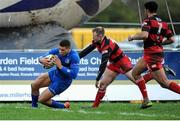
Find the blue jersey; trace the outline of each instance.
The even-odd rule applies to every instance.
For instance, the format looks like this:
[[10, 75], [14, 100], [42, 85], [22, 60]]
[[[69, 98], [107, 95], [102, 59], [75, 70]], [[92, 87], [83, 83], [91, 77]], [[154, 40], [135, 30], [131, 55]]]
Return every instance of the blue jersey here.
[[67, 55], [64, 55], [64, 56], [59, 53], [59, 48], [53, 48], [47, 53], [43, 56], [41, 57], [43, 57], [49, 54], [57, 55], [58, 57], [61, 61], [63, 68], [62, 66], [62, 69], [57, 68], [59, 67], [53, 68], [48, 72], [51, 82], [49, 86], [49, 90], [55, 95], [62, 93], [65, 90], [71, 85], [72, 81], [73, 78], [74, 80], [77, 76], [79, 71], [79, 62], [80, 60], [79, 55], [75, 50], [71, 50]]
[[45, 56], [49, 54], [57, 55], [58, 57], [61, 61], [63, 68], [62, 66], [62, 69], [57, 68], [59, 67], [53, 68], [48, 72], [51, 82], [49, 86], [49, 90], [55, 95], [62, 93], [65, 90], [71, 85], [72, 81], [72, 79], [75, 79], [77, 77], [79, 69], [79, 63], [80, 59], [78, 54], [75, 50], [71, 50], [67, 55], [63, 56], [59, 53], [59, 49], [58, 48], [54, 48], [49, 51], [49, 52], [45, 54]]
[[79, 69], [79, 63], [80, 59], [78, 53], [74, 50], [71, 49], [71, 50], [67, 55], [63, 56], [59, 53], [59, 49], [58, 48], [54, 48], [50, 50], [47, 54], [50, 54], [57, 55], [59, 59], [60, 59], [63, 66], [62, 69], [59, 69], [57, 66], [56, 70], [56, 74], [64, 78], [73, 79], [75, 79], [77, 76]]

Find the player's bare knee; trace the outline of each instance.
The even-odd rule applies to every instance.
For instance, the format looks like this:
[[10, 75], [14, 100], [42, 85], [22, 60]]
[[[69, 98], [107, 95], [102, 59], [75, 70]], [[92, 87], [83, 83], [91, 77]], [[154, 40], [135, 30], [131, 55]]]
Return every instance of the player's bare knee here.
[[32, 84], [31, 82], [31, 89], [34, 90], [38, 90], [39, 89], [39, 85], [33, 82]]
[[133, 76], [135, 80], [137, 80], [139, 76], [136, 72], [132, 71], [132, 76]]
[[103, 91], [106, 90], [107, 85], [104, 83], [100, 83], [100, 85], [99, 90]]
[[34, 90], [35, 88], [35, 84], [33, 83], [31, 83], [31, 89]]
[[46, 102], [43, 98], [39, 97], [38, 100], [38, 102], [44, 104]]

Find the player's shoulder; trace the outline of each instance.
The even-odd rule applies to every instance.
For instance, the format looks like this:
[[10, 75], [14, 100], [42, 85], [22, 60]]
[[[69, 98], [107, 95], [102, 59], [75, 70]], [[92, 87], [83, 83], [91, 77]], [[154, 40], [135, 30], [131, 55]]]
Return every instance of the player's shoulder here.
[[53, 48], [48, 52], [51, 54], [55, 55], [59, 54], [59, 48]]
[[111, 47], [114, 43], [114, 41], [112, 39], [105, 36], [102, 42], [101, 46], [101, 50], [106, 50]]
[[72, 49], [70, 53], [71, 58], [76, 60], [80, 60], [78, 52], [76, 50]]
[[71, 50], [71, 55], [78, 55], [78, 52], [76, 50], [72, 49]]
[[146, 21], [153, 21], [164, 22], [161, 18], [161, 17], [157, 15], [153, 15], [155, 16], [148, 17], [143, 20]]

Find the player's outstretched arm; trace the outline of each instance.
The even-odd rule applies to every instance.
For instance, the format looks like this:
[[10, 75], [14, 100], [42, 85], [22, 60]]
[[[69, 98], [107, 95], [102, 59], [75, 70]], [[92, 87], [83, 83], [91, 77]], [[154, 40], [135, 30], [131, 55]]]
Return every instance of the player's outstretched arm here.
[[128, 41], [139, 40], [146, 40], [146, 38], [148, 38], [149, 33], [147, 31], [143, 31], [134, 35], [130, 35], [128, 38]]
[[172, 43], [176, 40], [172, 37], [168, 38], [170, 39], [165, 39], [162, 43], [162, 45], [167, 45]]
[[93, 44], [90, 44], [90, 45], [86, 47], [86, 48], [79, 52], [79, 57], [82, 58], [88, 54], [96, 48], [97, 47]]

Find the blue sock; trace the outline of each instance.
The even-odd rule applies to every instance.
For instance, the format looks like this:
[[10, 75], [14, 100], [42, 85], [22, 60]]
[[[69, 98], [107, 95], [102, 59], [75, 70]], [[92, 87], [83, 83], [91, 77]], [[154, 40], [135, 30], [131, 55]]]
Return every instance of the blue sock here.
[[64, 104], [57, 102], [53, 100], [52, 99], [52, 104], [50, 106], [54, 108], [62, 108], [60, 109], [65, 108], [64, 105]]
[[32, 95], [31, 94], [32, 100], [32, 107], [38, 107], [38, 103], [37, 105], [38, 100], [38, 96]]

